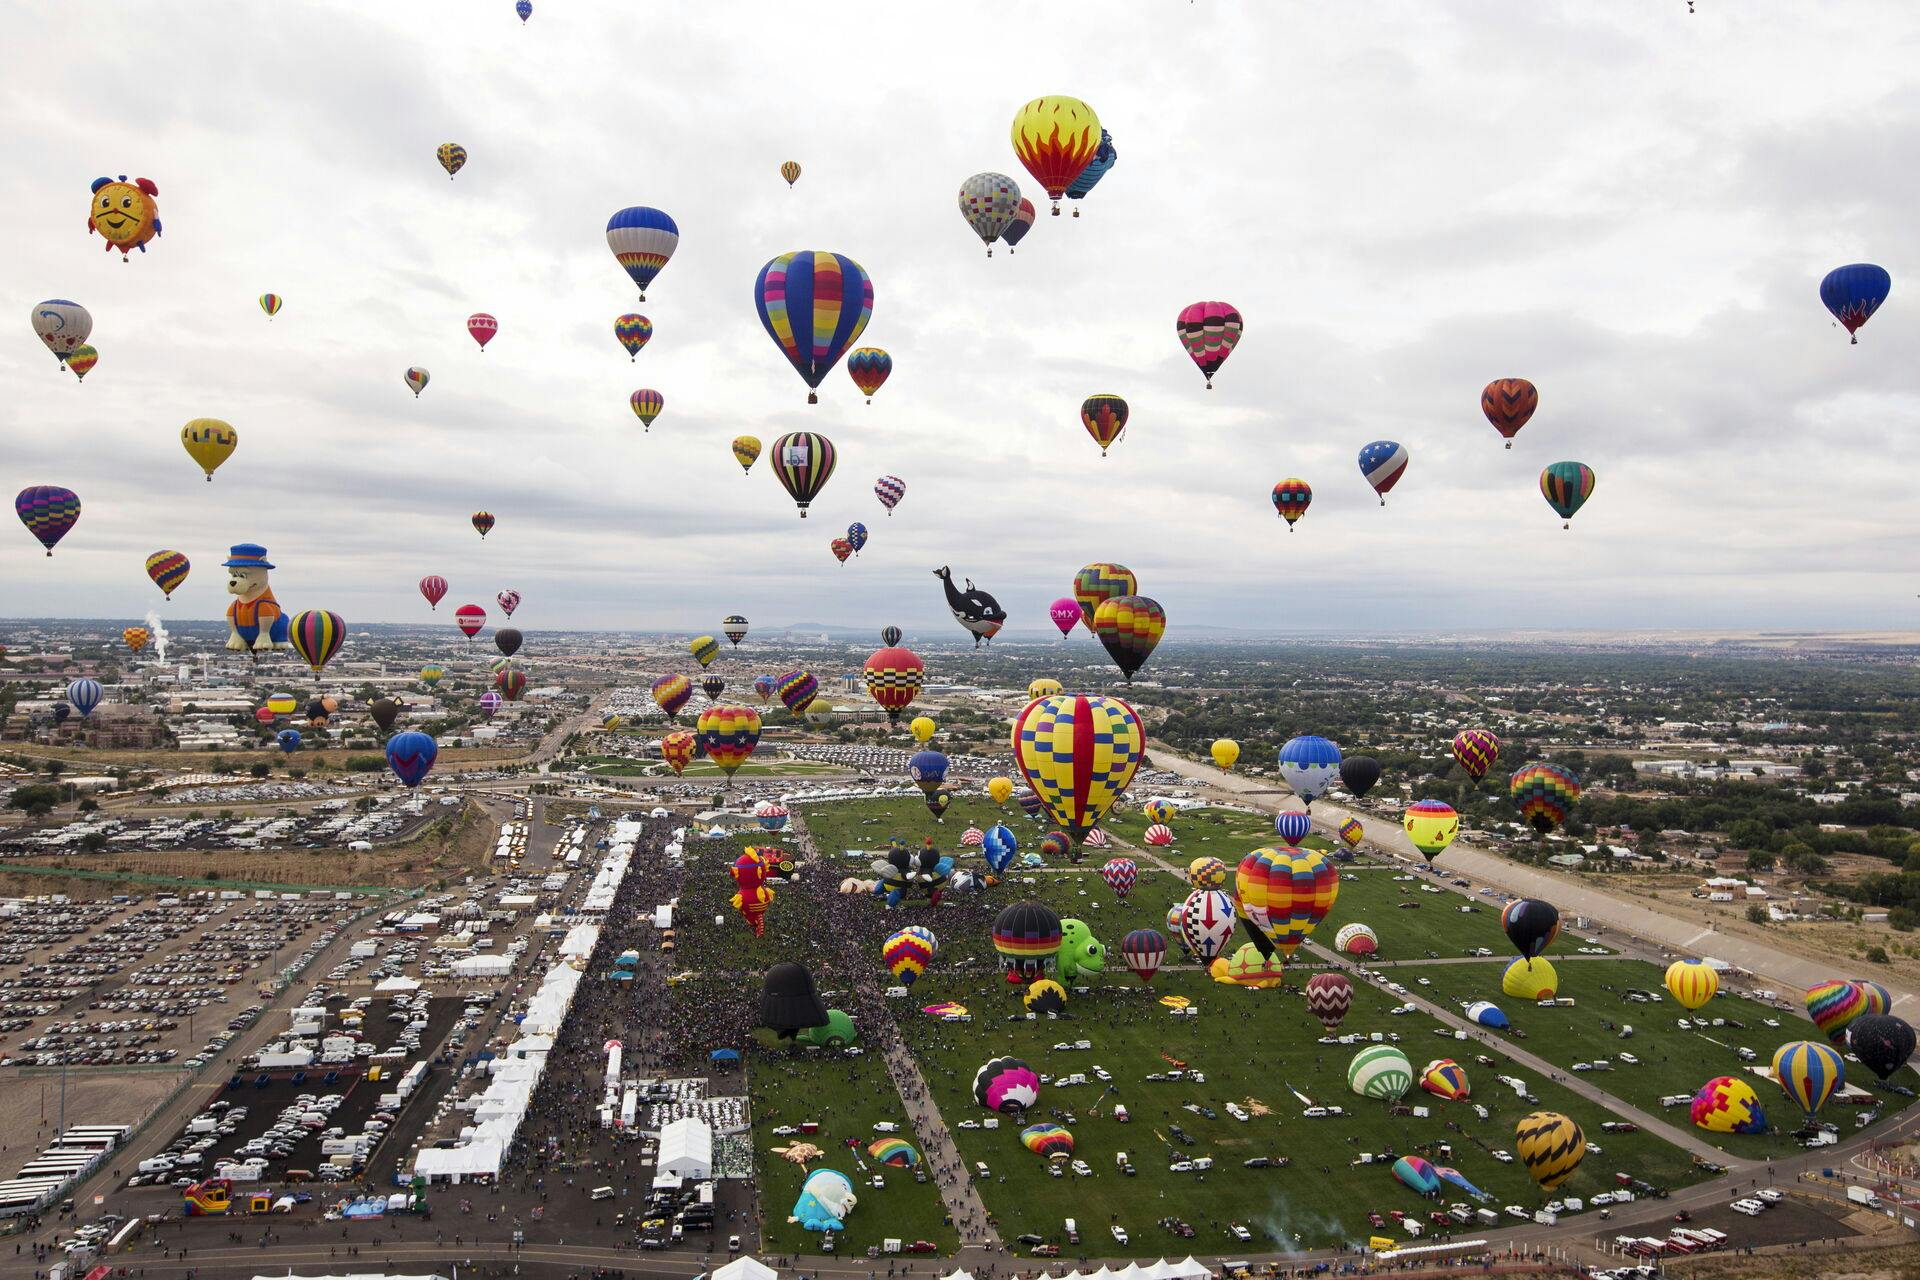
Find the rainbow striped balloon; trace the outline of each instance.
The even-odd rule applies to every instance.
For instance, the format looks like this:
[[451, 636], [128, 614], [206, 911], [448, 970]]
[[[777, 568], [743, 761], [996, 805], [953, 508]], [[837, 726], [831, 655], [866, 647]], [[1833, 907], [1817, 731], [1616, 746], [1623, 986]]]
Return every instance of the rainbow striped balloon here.
[[1815, 1026], [1836, 1046], [1845, 1046], [1845, 1027], [1855, 1018], [1868, 1011], [1867, 995], [1856, 982], [1834, 979], [1808, 988], [1806, 994], [1806, 1009]]
[[343, 645], [345, 638], [345, 622], [339, 615], [328, 611], [308, 610], [295, 615], [291, 620], [289, 639], [295, 652], [308, 663], [312, 671], [318, 673]]
[[1318, 850], [1266, 847], [1250, 853], [1241, 862], [1237, 874], [1238, 914], [1252, 924], [1283, 958], [1289, 958], [1333, 907], [1339, 891], [1339, 873], [1332, 863]]

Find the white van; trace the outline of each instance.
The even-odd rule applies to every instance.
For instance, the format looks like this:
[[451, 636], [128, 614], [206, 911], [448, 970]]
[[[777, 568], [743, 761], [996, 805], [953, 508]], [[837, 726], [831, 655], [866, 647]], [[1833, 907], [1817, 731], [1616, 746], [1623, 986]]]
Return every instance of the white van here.
[[610, 1186], [601, 1186], [592, 1189], [588, 1194], [591, 1201], [601, 1201], [613, 1199], [615, 1195], [614, 1189]]

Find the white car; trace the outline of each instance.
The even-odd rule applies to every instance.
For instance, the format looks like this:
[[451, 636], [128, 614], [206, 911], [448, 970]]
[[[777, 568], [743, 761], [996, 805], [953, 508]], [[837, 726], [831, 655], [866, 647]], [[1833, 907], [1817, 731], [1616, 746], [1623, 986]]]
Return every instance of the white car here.
[[789, 1125], [783, 1125], [776, 1128], [772, 1131], [774, 1135], [783, 1137], [795, 1135], [799, 1132], [796, 1127]]
[[1505, 1207], [1505, 1213], [1511, 1217], [1522, 1220], [1530, 1220], [1532, 1215], [1527, 1210], [1515, 1205], [1510, 1205]]
[[1784, 1193], [1774, 1188], [1767, 1188], [1756, 1192], [1755, 1197], [1766, 1202], [1778, 1204], [1784, 1198]]
[[1504, 1163], [1513, 1163], [1514, 1158], [1509, 1152], [1503, 1150], [1495, 1150], [1490, 1153], [1495, 1160]]
[[1076, 1159], [1071, 1162], [1071, 1170], [1077, 1177], [1091, 1177], [1093, 1172], [1089, 1165], [1084, 1160]]
[[1129, 1244], [1129, 1237], [1125, 1228], [1117, 1224], [1110, 1225], [1110, 1231], [1115, 1241], [1123, 1246]]

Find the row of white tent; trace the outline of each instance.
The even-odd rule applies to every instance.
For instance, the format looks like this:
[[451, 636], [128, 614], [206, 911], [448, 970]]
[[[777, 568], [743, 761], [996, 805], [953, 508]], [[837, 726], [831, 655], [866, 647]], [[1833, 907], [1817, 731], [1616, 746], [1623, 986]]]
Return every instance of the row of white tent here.
[[[1180, 1262], [1171, 1262], [1163, 1258], [1152, 1264], [1131, 1263], [1123, 1269], [1115, 1270], [1104, 1266], [1094, 1272], [1071, 1271], [1055, 1278], [1048, 1273], [1039, 1273], [1033, 1280], [1212, 1280], [1214, 1273], [1190, 1255]], [[967, 1272], [958, 1271], [942, 1280], [974, 1280]]]

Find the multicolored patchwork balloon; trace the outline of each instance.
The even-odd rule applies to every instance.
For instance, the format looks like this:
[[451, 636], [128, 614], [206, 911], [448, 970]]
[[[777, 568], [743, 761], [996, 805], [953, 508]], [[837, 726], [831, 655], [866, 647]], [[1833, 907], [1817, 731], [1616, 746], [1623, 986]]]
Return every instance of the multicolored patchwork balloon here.
[[1138, 866], [1131, 858], [1117, 857], [1108, 860], [1102, 867], [1101, 876], [1121, 901], [1126, 901], [1138, 878]]
[[43, 486], [26, 487], [16, 496], [16, 513], [29, 532], [45, 546], [47, 556], [51, 556], [55, 545], [74, 527], [81, 513], [81, 501], [73, 491], [59, 486]]
[[1098, 825], [1130, 783], [1145, 749], [1145, 731], [1137, 713], [1122, 700], [1102, 696], [1059, 694], [1032, 702], [1016, 717], [1012, 729], [1012, 747], [1020, 772], [1053, 820], [1077, 840]]
[[1317, 850], [1266, 847], [1254, 851], [1241, 860], [1236, 877], [1239, 915], [1253, 926], [1253, 941], [1266, 954], [1269, 948], [1287, 960], [1331, 909], [1338, 896], [1339, 874], [1333, 863]]
[[1203, 301], [1190, 304], [1177, 316], [1176, 327], [1181, 343], [1206, 380], [1206, 387], [1211, 390], [1211, 379], [1230, 355], [1242, 336], [1243, 322], [1241, 315], [1231, 304], [1217, 301]]
[[1559, 766], [1543, 762], [1536, 762], [1524, 766], [1511, 776], [1509, 785], [1510, 795], [1518, 807], [1522, 816], [1536, 831], [1543, 835], [1564, 824], [1572, 808], [1581, 796], [1581, 784], [1574, 774]]

